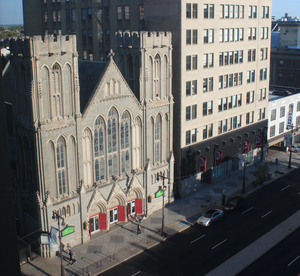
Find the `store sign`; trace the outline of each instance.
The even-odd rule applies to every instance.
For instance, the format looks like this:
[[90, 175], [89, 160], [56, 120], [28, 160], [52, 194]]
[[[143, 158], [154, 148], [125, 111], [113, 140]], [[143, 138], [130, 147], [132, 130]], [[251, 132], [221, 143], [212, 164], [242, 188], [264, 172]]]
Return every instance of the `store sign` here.
[[161, 189], [159, 189], [155, 194], [155, 198], [157, 198], [163, 195], [164, 191]]
[[75, 232], [75, 227], [73, 226], [67, 226], [66, 228], [61, 231], [61, 235], [62, 237], [66, 236]]
[[248, 154], [250, 147], [250, 141], [245, 139], [244, 142], [244, 153]]
[[256, 141], [255, 139], [256, 143], [256, 147], [258, 148], [261, 148], [262, 146], [262, 136], [260, 135], [256, 135]]
[[203, 156], [200, 156], [200, 171], [206, 172], [207, 158]]
[[224, 151], [218, 150], [216, 152], [216, 165], [221, 165], [222, 164], [223, 152]]

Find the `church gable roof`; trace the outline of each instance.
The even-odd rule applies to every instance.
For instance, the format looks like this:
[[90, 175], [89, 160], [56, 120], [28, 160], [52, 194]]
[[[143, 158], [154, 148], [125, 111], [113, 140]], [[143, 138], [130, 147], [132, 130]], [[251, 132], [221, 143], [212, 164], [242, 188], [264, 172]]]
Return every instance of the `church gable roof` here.
[[[93, 90], [86, 105], [84, 109], [83, 116], [86, 112], [91, 106], [93, 104], [101, 101], [126, 98], [131, 98], [135, 101], [137, 105], [140, 105], [139, 101], [136, 98], [114, 61], [111, 59], [107, 64], [107, 65], [102, 72], [101, 76], [98, 79], [98, 83], [93, 86]], [[81, 86], [80, 89], [81, 91]]]
[[99, 82], [99, 80], [105, 69], [108, 63], [104, 62], [97, 62], [81, 60], [78, 62], [79, 68], [79, 72], [80, 94], [80, 109], [82, 113], [86, 108], [87, 104]]

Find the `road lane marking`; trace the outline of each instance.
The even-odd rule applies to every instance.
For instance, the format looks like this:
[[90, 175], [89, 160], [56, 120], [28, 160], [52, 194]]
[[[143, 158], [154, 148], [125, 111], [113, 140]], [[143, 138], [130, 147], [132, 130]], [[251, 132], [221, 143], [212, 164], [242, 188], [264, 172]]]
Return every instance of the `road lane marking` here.
[[262, 218], [263, 218], [268, 215], [272, 212], [272, 210], [270, 211], [261, 217]]
[[205, 234], [201, 236], [189, 243], [193, 243], [198, 240], [204, 237], [205, 235]]
[[252, 209], [254, 208], [252, 207], [250, 207], [250, 208], [243, 212], [242, 214], [243, 214], [251, 210]]
[[224, 240], [215, 246], [211, 248], [214, 249], [223, 243], [227, 241], [227, 239]]
[[142, 271], [138, 271], [138, 272], [132, 275], [133, 276], [137, 275]]
[[287, 265], [288, 266], [289, 266], [297, 260], [300, 256], [297, 256], [294, 260]]
[[287, 185], [287, 186], [281, 189], [281, 191], [285, 190], [287, 188], [291, 186], [289, 185]]

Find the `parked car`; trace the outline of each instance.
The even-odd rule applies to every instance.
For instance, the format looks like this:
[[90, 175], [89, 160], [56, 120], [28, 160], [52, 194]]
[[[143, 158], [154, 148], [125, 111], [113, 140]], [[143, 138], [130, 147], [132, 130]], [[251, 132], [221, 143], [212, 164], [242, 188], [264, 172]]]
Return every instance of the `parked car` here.
[[290, 151], [295, 152], [299, 152], [300, 150], [300, 148], [296, 145], [291, 145], [289, 149]]
[[287, 96], [292, 94], [290, 91], [286, 90], [276, 90], [272, 92], [272, 95]]
[[227, 202], [224, 207], [224, 211], [235, 211], [240, 208], [244, 208], [246, 206], [246, 202], [247, 203], [245, 198], [240, 196], [235, 196], [233, 197], [228, 199]]
[[209, 226], [214, 222], [223, 218], [224, 214], [224, 212], [222, 210], [218, 209], [210, 209], [200, 217], [198, 218], [197, 223], [204, 226]]

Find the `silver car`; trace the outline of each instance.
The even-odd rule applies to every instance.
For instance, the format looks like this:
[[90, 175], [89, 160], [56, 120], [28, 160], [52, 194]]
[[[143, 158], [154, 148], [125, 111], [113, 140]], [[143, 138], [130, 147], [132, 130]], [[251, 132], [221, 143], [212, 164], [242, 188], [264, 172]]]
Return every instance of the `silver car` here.
[[300, 150], [300, 148], [296, 145], [291, 145], [290, 150], [290, 151], [295, 152], [299, 152]]
[[218, 209], [210, 209], [204, 214], [200, 217], [198, 218], [197, 223], [204, 226], [209, 226], [214, 222], [223, 218], [224, 214], [224, 212], [222, 210]]

